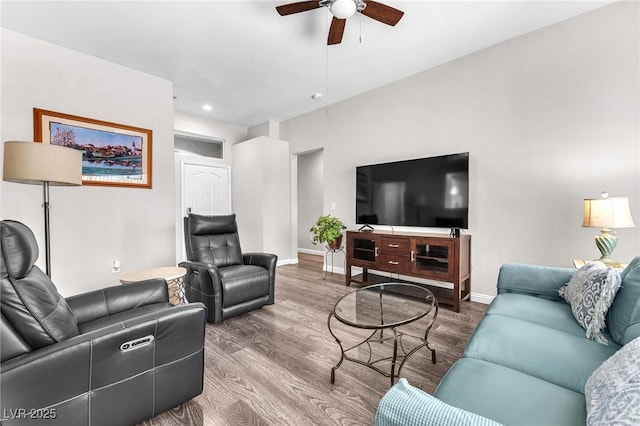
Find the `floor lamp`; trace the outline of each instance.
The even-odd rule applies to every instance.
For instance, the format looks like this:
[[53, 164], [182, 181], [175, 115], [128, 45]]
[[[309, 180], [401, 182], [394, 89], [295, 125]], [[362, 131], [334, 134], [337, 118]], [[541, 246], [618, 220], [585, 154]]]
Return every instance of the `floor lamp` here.
[[3, 180], [11, 182], [30, 184], [43, 184], [43, 198], [45, 237], [45, 248], [46, 270], [47, 275], [51, 278], [50, 251], [49, 200], [49, 186], [77, 186], [82, 184], [82, 152], [78, 150], [61, 146], [45, 143], [10, 141], [4, 144]]

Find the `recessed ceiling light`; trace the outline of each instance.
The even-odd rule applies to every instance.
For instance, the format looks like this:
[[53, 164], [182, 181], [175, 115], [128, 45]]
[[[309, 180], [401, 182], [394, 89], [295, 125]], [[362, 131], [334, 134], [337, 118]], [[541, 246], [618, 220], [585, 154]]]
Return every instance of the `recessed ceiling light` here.
[[207, 104], [206, 104], [202, 106], [202, 109], [206, 111], [212, 111], [213, 107], [211, 105]]
[[321, 94], [323, 93], [316, 93], [312, 95], [311, 98], [317, 100], [317, 99], [321, 99], [323, 95]]

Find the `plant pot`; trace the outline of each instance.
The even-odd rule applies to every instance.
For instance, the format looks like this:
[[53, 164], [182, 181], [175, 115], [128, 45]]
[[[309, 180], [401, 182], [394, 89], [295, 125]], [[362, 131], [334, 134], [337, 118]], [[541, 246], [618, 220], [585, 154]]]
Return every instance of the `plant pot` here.
[[328, 241], [328, 247], [333, 250], [339, 249], [342, 245], [343, 234], [338, 237], [329, 243]]

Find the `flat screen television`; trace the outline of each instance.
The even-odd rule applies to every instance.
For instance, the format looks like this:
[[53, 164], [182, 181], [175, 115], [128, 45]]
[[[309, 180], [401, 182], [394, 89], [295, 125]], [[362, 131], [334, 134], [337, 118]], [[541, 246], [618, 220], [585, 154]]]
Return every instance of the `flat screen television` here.
[[364, 225], [410, 226], [440, 228], [468, 228], [468, 164], [469, 152], [455, 154], [370, 165], [358, 166], [356, 170], [356, 223]]

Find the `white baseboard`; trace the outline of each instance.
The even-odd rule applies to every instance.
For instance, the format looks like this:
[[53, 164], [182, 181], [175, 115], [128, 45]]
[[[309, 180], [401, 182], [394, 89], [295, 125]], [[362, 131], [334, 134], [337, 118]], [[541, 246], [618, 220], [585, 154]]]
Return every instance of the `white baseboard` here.
[[324, 256], [325, 252], [320, 250], [307, 249], [303, 248], [299, 248], [296, 250], [300, 253], [308, 254], [313, 255]]
[[496, 296], [492, 296], [478, 293], [471, 292], [471, 293], [470, 297], [471, 301], [485, 304], [490, 304]]
[[277, 262], [277, 266], [280, 266], [292, 264], [296, 264], [298, 263], [298, 259], [296, 258], [292, 258], [294, 259], [279, 259]]
[[345, 271], [343, 267], [334, 266], [332, 271], [332, 267], [329, 265], [324, 264], [323, 267], [323, 271], [329, 272], [329, 273], [333, 272], [335, 274], [339, 274], [344, 275], [345, 273]]

